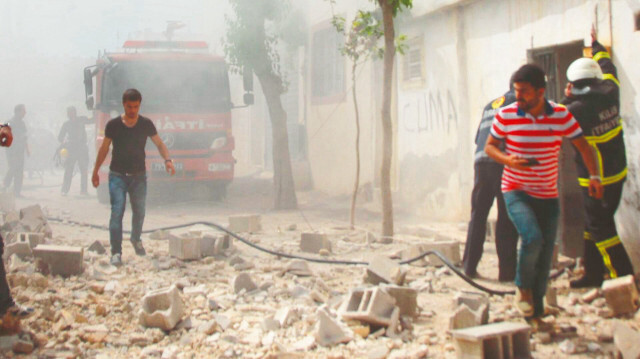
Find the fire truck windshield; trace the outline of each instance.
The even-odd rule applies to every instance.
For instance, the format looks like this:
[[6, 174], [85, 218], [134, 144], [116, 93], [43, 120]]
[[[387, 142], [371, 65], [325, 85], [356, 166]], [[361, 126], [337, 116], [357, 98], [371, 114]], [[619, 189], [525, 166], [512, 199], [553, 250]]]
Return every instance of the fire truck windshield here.
[[122, 110], [122, 93], [129, 88], [136, 88], [143, 94], [142, 111], [149, 113], [193, 113], [228, 112], [231, 107], [228, 76], [226, 67], [223, 62], [198, 61], [121, 61], [111, 66], [104, 72], [101, 105], [104, 110]]

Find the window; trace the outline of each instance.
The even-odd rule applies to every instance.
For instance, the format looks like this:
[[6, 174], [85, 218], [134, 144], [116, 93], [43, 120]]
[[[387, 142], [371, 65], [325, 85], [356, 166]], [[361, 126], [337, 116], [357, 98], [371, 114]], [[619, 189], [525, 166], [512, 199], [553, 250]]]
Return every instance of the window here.
[[344, 42], [343, 36], [336, 31], [331, 26], [317, 31], [313, 34], [312, 59], [312, 95], [315, 97], [325, 97], [343, 94], [345, 90], [345, 64], [343, 56], [340, 52], [340, 48]]
[[407, 43], [408, 47], [405, 53], [402, 57], [402, 81], [405, 86], [415, 85], [420, 86], [424, 84], [424, 53], [423, 49], [424, 49], [423, 41], [421, 37], [417, 37]]

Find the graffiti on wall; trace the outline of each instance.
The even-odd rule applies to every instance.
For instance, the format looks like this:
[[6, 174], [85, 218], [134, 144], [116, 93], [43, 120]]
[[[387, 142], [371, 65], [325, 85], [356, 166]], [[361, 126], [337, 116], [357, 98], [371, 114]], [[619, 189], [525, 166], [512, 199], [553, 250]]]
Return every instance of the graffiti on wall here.
[[458, 124], [458, 116], [454, 100], [450, 90], [444, 91], [436, 90], [423, 92], [419, 95], [411, 99], [408, 99], [402, 109], [402, 117], [405, 131], [412, 133], [433, 132], [442, 132], [451, 133], [457, 130]]

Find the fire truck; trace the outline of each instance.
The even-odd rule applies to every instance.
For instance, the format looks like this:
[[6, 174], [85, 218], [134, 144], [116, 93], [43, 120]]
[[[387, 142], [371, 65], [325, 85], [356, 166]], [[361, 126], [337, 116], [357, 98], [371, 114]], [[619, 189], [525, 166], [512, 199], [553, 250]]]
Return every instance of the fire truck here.
[[[232, 133], [231, 111], [234, 106], [231, 101], [228, 68], [223, 58], [209, 52], [207, 43], [199, 41], [145, 41], [127, 40], [121, 52], [99, 54], [96, 64], [84, 68], [84, 80], [87, 108], [93, 111], [96, 128], [96, 150], [103, 142], [106, 123], [122, 113], [122, 93], [129, 88], [136, 88], [142, 93], [143, 99], [140, 113], [154, 122], [160, 136], [170, 151], [176, 170], [176, 176], [170, 176], [166, 173], [163, 161], [153, 143], [149, 139], [146, 146], [147, 174], [150, 192], [164, 184], [180, 182], [189, 183], [184, 186], [205, 193], [217, 200], [225, 195], [227, 185], [233, 180], [235, 159], [232, 154], [235, 145]], [[97, 191], [100, 202], [109, 202], [108, 177], [110, 157], [99, 170], [100, 184]], [[245, 71], [243, 79], [245, 91], [244, 98], [245, 106], [253, 104], [252, 73]]]

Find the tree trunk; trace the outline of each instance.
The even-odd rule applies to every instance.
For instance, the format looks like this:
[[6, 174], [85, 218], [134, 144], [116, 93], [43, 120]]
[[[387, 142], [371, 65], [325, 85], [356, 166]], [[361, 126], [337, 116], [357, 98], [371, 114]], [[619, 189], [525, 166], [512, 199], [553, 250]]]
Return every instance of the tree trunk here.
[[359, 186], [360, 168], [360, 150], [359, 146], [360, 140], [360, 126], [358, 105], [357, 101], [356, 80], [356, 73], [357, 63], [358, 62], [354, 61], [352, 67], [352, 93], [355, 112], [356, 128], [356, 139], [355, 143], [356, 161], [356, 172], [354, 188], [352, 195], [351, 203], [350, 220], [350, 228], [354, 230], [355, 224], [355, 210], [358, 190]]
[[393, 209], [390, 176], [391, 174], [392, 144], [392, 125], [390, 108], [391, 104], [392, 77], [395, 52], [395, 35], [393, 19], [393, 6], [389, 0], [378, 0], [382, 10], [384, 31], [384, 65], [382, 107], [381, 113], [383, 140], [383, 150], [381, 170], [381, 188], [383, 220], [382, 223], [382, 237], [394, 237]]
[[297, 200], [293, 178], [291, 162], [288, 143], [287, 120], [287, 116], [282, 105], [280, 96], [282, 92], [281, 80], [271, 73], [255, 73], [261, 85], [267, 104], [272, 125], [273, 153], [272, 151], [274, 176], [274, 207], [276, 210], [291, 209], [297, 209]]

